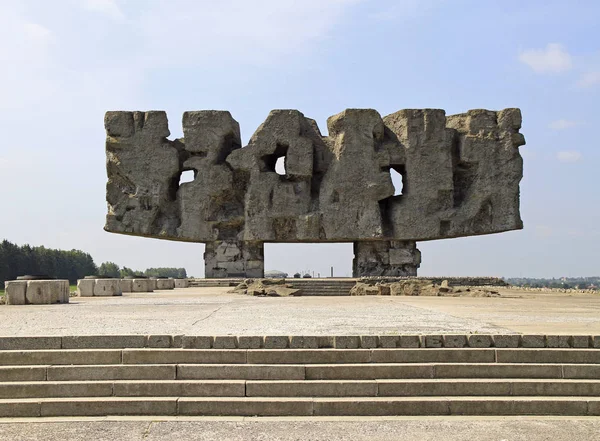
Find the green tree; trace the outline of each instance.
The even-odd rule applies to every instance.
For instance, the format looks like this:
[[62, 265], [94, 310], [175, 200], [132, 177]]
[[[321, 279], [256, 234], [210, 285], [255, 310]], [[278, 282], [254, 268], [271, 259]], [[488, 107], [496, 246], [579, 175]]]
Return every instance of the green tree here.
[[120, 268], [116, 263], [112, 262], [105, 262], [100, 265], [99, 270], [98, 269], [99, 274], [117, 278], [121, 276], [120, 272]]

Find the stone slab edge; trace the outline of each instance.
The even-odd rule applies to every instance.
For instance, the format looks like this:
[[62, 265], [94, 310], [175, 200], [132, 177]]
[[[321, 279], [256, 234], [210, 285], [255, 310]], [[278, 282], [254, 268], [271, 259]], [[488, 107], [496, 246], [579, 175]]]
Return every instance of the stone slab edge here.
[[589, 348], [600, 349], [600, 336], [576, 335], [542, 335], [500, 334], [496, 335], [478, 334], [433, 334], [429, 335], [386, 335], [290, 336], [198, 336], [176, 335], [120, 335], [60, 336], [0, 337], [0, 350], [72, 349], [163, 348], [207, 349], [328, 349], [419, 348]]

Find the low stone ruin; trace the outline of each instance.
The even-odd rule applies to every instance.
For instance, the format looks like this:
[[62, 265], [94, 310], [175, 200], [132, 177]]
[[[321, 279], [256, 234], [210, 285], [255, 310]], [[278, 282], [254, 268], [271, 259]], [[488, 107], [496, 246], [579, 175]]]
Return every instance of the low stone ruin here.
[[422, 279], [418, 279], [409, 279], [394, 281], [372, 281], [364, 280], [358, 281], [350, 291], [350, 296], [380, 295], [403, 296], [436, 296], [459, 297], [492, 297], [499, 296], [498, 291], [485, 287], [457, 287], [449, 286], [448, 280], [438, 284], [432, 280]]
[[[327, 120], [328, 136], [322, 136], [316, 122], [296, 110], [273, 110], [242, 149], [240, 128], [229, 112], [208, 110], [183, 113], [183, 138], [171, 140], [165, 111], [136, 112], [112, 111], [105, 114], [107, 170], [106, 200], [108, 204], [105, 231], [163, 239], [205, 243], [205, 273], [207, 278], [244, 277], [262, 278], [264, 274], [264, 242], [349, 242], [354, 244], [353, 276], [416, 276], [422, 258], [415, 244], [421, 241], [505, 232], [522, 228], [519, 207], [519, 185], [523, 169], [519, 146], [526, 144], [521, 132], [521, 110], [512, 108], [497, 111], [479, 109], [448, 117], [441, 109], [406, 109], [383, 117], [374, 109], [347, 109]], [[403, 184], [392, 183], [392, 173], [397, 173]], [[184, 172], [194, 176], [188, 183], [182, 180]], [[276, 170], [277, 161], [283, 161], [285, 171]]]
[[255, 296], [284, 297], [301, 295], [301, 289], [294, 288], [292, 284], [287, 283], [285, 279], [247, 279], [240, 283], [228, 293], [242, 294]]
[[5, 284], [6, 305], [46, 304], [69, 303], [70, 287], [68, 280], [52, 279], [34, 276], [26, 276], [18, 278], [24, 280], [6, 281]]

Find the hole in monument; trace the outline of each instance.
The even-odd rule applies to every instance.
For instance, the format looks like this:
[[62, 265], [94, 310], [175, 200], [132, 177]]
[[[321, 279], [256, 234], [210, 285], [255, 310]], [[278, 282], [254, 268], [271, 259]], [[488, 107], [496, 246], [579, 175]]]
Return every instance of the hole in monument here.
[[308, 274], [312, 277], [326, 278], [331, 276], [331, 267], [333, 267], [333, 277], [352, 277], [352, 261], [354, 256], [353, 243], [264, 243], [265, 272], [276, 271], [287, 273], [287, 278], [294, 279], [294, 274], [298, 274], [302, 277]]
[[196, 176], [196, 171], [192, 170], [186, 170], [181, 173], [179, 184], [179, 185], [190, 182], [193, 182]]
[[286, 174], [285, 161], [285, 157], [283, 156], [278, 158], [277, 159], [275, 165], [275, 171], [278, 175], [285, 176]]
[[392, 166], [390, 169], [390, 173], [393, 185], [395, 190], [394, 192], [394, 196], [399, 196], [403, 195], [404, 189], [404, 171], [403, 167], [396, 167]]

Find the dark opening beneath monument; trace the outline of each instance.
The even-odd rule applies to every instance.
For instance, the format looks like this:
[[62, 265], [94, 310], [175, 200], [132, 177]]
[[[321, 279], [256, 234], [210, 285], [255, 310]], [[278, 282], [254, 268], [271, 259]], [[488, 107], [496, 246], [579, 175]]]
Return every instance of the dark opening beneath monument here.
[[195, 178], [197, 173], [195, 170], [186, 170], [181, 173], [181, 174], [179, 182], [179, 185], [190, 182], [194, 181]]
[[297, 272], [302, 277], [308, 274], [312, 277], [331, 277], [331, 267], [333, 267], [333, 277], [352, 277], [353, 243], [264, 243], [265, 272], [277, 270], [288, 274], [287, 278], [293, 278]]

